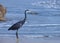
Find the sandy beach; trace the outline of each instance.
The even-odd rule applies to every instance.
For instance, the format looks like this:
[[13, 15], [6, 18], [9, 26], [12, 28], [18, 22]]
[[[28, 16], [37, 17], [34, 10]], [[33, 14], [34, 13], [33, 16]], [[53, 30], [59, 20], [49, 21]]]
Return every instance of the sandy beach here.
[[[47, 38], [40, 37], [36, 38], [23, 36], [20, 36], [19, 38], [19, 42], [18, 43], [56, 43], [60, 43], [60, 39], [58, 38], [49, 38], [45, 37]], [[2, 37], [1, 35], [0, 39], [0, 43], [17, 43], [16, 41], [17, 41], [16, 38], [16, 37], [7, 36], [9, 37], [5, 36]]]

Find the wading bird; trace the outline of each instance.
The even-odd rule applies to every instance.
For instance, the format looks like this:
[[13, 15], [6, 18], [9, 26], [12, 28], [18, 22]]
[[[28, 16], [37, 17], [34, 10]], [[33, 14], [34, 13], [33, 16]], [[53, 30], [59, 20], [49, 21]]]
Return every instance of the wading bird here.
[[16, 36], [18, 40], [18, 29], [22, 27], [25, 22], [27, 17], [26, 16], [27, 11], [28, 11], [30, 10], [25, 10], [24, 15], [25, 13], [25, 15], [24, 19], [12, 25], [8, 30], [16, 30]]

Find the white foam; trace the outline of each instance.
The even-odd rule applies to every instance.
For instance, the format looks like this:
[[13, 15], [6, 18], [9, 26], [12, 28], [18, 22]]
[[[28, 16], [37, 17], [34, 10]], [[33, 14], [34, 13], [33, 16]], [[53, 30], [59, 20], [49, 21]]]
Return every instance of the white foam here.
[[[30, 27], [33, 26], [35, 27], [40, 26], [60, 26], [60, 24], [26, 24], [28, 25], [23, 25], [26, 26]], [[0, 27], [10, 27], [12, 25], [8, 24], [10, 25], [5, 24], [7, 25], [4, 24], [1, 24]], [[27, 23], [26, 21], [25, 23]]]
[[50, 1], [41, 1], [33, 2], [32, 5], [35, 6], [39, 6], [40, 7], [41, 6], [45, 8], [60, 8], [59, 4], [58, 6], [54, 1], [56, 0], [54, 0], [52, 4], [52, 0]]
[[35, 24], [31, 25], [24, 25], [27, 26], [53, 26], [60, 25], [60, 24]]

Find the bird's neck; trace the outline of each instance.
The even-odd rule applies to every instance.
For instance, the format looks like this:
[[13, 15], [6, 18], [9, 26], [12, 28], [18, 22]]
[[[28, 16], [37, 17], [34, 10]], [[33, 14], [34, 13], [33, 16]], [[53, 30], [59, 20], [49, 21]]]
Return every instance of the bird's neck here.
[[25, 11], [25, 21], [27, 17], [26, 14], [27, 11]]

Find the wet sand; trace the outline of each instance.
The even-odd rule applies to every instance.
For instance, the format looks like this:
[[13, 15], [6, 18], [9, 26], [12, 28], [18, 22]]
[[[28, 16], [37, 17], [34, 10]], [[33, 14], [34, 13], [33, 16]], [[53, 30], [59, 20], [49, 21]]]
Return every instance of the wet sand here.
[[27, 37], [24, 36], [22, 37], [23, 36], [19, 37], [19, 42], [17, 42], [16, 37], [9, 37], [11, 36], [7, 37], [8, 36], [1, 37], [0, 35], [0, 43], [60, 43], [60, 39], [58, 38], [39, 38], [39, 37], [37, 38]]

